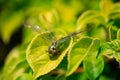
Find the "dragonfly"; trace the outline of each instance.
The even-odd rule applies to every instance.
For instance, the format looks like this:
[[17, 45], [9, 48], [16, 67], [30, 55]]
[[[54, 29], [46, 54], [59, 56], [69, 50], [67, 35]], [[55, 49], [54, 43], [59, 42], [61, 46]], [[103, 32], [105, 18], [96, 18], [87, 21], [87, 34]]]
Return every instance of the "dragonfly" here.
[[[70, 38], [82, 33], [87, 31], [88, 30], [84, 30], [82, 31], [75, 32], [77, 31], [75, 31], [68, 35], [58, 40], [54, 40], [54, 38], [53, 38], [51, 43], [48, 48], [47, 52], [49, 53], [50, 59], [52, 59], [53, 60], [58, 58], [61, 53], [61, 51], [65, 50], [67, 46], [68, 47], [69, 46]], [[27, 26], [32, 29], [36, 32], [40, 33], [41, 32], [41, 28], [37, 25], [35, 26], [31, 26], [27, 24], [23, 25], [26, 26]], [[54, 36], [52, 33], [51, 35], [54, 37]], [[46, 39], [45, 37], [44, 39]]]
[[[76, 36], [76, 35], [87, 31], [85, 29], [84, 31], [76, 32], [74, 32], [56, 41], [53, 41], [49, 47], [48, 50], [49, 54], [51, 54], [51, 57], [56, 56], [56, 57], [60, 55], [61, 53], [61, 49], [62, 47], [61, 46], [66, 44], [64, 43], [67, 43], [67, 40], [68, 42], [70, 38]], [[66, 45], [66, 47], [67, 46], [69, 45]]]

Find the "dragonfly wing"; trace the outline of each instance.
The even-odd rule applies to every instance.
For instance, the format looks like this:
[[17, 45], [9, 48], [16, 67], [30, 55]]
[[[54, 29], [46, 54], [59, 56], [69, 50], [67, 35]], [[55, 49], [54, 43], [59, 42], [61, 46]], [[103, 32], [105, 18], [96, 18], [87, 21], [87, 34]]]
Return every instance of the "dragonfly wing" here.
[[65, 50], [69, 45], [71, 38], [72, 37], [65, 37], [67, 38], [63, 38], [57, 41], [56, 44], [56, 50], [60, 51], [60, 52]]

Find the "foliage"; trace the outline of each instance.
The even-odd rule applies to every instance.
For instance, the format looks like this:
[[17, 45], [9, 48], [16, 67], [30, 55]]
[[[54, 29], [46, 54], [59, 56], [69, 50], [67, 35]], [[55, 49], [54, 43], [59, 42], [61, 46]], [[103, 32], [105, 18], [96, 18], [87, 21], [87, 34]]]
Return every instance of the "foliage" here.
[[[89, 0], [82, 1], [82, 0], [56, 0], [47, 0], [45, 1], [41, 0], [31, 1], [26, 1], [22, 0], [21, 2], [17, 1], [11, 1], [10, 7], [14, 7], [13, 10], [7, 10], [3, 8], [1, 15], [1, 20], [0, 35], [2, 39], [6, 44], [9, 43], [11, 37], [14, 32], [20, 27], [24, 25], [23, 32], [22, 41], [21, 45], [17, 46], [13, 49], [11, 51], [6, 59], [5, 64], [2, 70], [1, 79], [4, 80], [60, 80], [89, 80], [87, 79], [94, 80], [110, 80], [111, 76], [107, 76], [104, 72], [107, 70], [106, 67], [110, 60], [115, 60], [119, 65], [120, 63], [120, 7], [120, 3], [114, 3], [110, 0], [101, 0], [91, 1], [90, 5], [89, 5]], [[56, 50], [52, 53], [49, 51], [53, 45], [55, 41]], [[20, 8], [18, 4], [17, 10], [12, 4], [16, 3], [21, 3], [23, 7]], [[89, 6], [95, 4], [97, 4], [89, 9], [85, 8], [85, 4]], [[83, 30], [87, 31], [80, 34], [74, 34]], [[113, 75], [111, 79], [117, 79], [119, 78]], [[35, 33], [31, 30], [25, 27], [31, 28], [38, 33]], [[83, 13], [78, 17], [75, 16], [79, 14], [79, 12]], [[72, 36], [67, 36], [68, 33]], [[1, 3], [5, 3], [2, 0]], [[5, 5], [9, 5], [9, 1], [8, 3]]]

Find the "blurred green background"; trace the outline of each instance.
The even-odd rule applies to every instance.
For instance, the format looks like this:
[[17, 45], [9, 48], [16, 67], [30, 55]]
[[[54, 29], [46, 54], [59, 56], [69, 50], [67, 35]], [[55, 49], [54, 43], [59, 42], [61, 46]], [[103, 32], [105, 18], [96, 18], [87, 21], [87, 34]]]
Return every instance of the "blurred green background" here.
[[[1, 70], [3, 66], [6, 58], [8, 54], [15, 46], [20, 45], [24, 43], [28, 43], [32, 38], [35, 34], [33, 31], [29, 29], [24, 26], [24, 22], [28, 21], [28, 24], [33, 25], [38, 25], [45, 29], [46, 30], [52, 30], [51, 25], [52, 24], [54, 24], [54, 28], [52, 29], [57, 29], [61, 28], [63, 30], [59, 30], [64, 33], [64, 31], [68, 33], [73, 32], [76, 28], [77, 27], [76, 24], [77, 21], [79, 16], [84, 12], [88, 10], [93, 10], [98, 11], [100, 10], [99, 6], [100, 0], [0, 0], [0, 68]], [[110, 0], [114, 3], [120, 2], [120, 0]], [[117, 25], [120, 25], [120, 19], [117, 19], [116, 22]], [[115, 63], [114, 63], [115, 65], [117, 64]], [[46, 20], [47, 22], [44, 21]], [[44, 16], [45, 15], [47, 16]]]
[[[65, 31], [71, 32], [69, 31], [74, 31], [74, 30], [76, 27], [76, 22], [78, 18], [84, 11], [91, 10], [98, 10], [99, 8], [99, 1], [101, 0], [90, 0], [92, 1], [86, 0], [8, 0], [0, 0], [0, 66], [2, 66], [4, 62], [4, 60], [7, 55], [12, 48], [17, 45], [22, 43], [23, 36], [27, 34], [27, 33], [24, 34], [25, 31], [22, 30], [24, 30], [24, 26], [23, 24], [26, 19], [30, 18], [31, 20], [30, 24], [40, 24], [41, 27], [41, 25], [39, 21], [33, 21], [36, 20], [36, 16], [38, 18], [41, 13], [42, 12], [43, 12], [49, 16], [49, 12], [52, 10], [57, 12], [57, 14], [55, 13], [58, 17], [58, 20], [63, 28], [67, 30]], [[115, 0], [113, 1], [117, 2]], [[31, 34], [30, 32], [29, 34]]]

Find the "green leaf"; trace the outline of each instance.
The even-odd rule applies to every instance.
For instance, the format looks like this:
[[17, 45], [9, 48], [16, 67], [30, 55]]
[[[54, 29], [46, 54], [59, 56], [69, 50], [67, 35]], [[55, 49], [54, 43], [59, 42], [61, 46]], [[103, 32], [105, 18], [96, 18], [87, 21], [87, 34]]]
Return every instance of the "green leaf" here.
[[120, 40], [120, 28], [117, 32], [117, 39]]
[[101, 75], [99, 79], [100, 80], [113, 80], [115, 79], [111, 79], [111, 77], [103, 75]]
[[[83, 64], [84, 64], [84, 68], [87, 74], [91, 80], [93, 80], [99, 76], [102, 71], [104, 66], [104, 62], [102, 58], [100, 57], [99, 56], [96, 60], [96, 58], [98, 54], [98, 50], [100, 45], [100, 41], [98, 39], [94, 39], [91, 44], [88, 50], [87, 51], [87, 56], [84, 61]], [[98, 65], [99, 63], [100, 65], [101, 66]]]
[[110, 20], [111, 19], [120, 18], [120, 3], [116, 3], [115, 5], [114, 3], [114, 6], [109, 15]]
[[84, 61], [83, 63], [85, 71], [87, 74], [89, 78], [89, 79], [94, 80], [101, 74], [104, 68], [104, 61], [102, 57], [94, 58], [96, 57], [87, 57]]
[[100, 8], [103, 16], [106, 22], [108, 22], [108, 17], [111, 11], [113, 10], [114, 6], [111, 1], [112, 0], [101, 0], [100, 4]]
[[2, 79], [4, 80], [8, 79], [8, 76], [10, 80], [14, 80], [21, 74], [25, 72], [25, 71], [29, 66], [26, 60], [24, 54], [25, 54], [25, 50], [24, 52], [23, 50], [21, 54], [21, 50], [20, 52], [18, 47], [17, 47], [13, 49], [9, 54], [5, 62], [5, 63], [2, 74]]
[[32, 29], [27, 29], [29, 28], [25, 27], [23, 29], [22, 42], [24, 44], [29, 43], [36, 34]]
[[120, 64], [120, 40], [115, 40], [117, 41], [113, 41], [115, 53], [113, 54], [117, 62], [118, 61]]
[[98, 49], [100, 44], [100, 41], [97, 39], [92, 40], [91, 38], [86, 37], [81, 39], [80, 39], [73, 47], [71, 51], [68, 56], [68, 68], [66, 76], [68, 76], [74, 72], [78, 67], [84, 59], [86, 56], [92, 56], [96, 57], [97, 53], [98, 53]]
[[115, 40], [117, 36], [117, 28], [114, 26], [110, 26], [109, 29], [109, 37], [110, 41]]
[[15, 79], [18, 80], [33, 80], [32, 77], [33, 76], [27, 73], [23, 73], [25, 74], [22, 74]]
[[107, 58], [111, 58], [109, 59], [113, 58], [113, 53], [115, 53], [115, 52], [112, 47], [114, 45], [109, 42], [104, 44], [101, 46], [100, 54], [101, 54], [107, 57]]
[[44, 28], [48, 30], [48, 29], [52, 29], [56, 27], [58, 27], [59, 23], [59, 17], [57, 11], [53, 9], [54, 10], [47, 11], [43, 11], [39, 16], [40, 22]]
[[103, 23], [104, 25], [105, 22], [103, 18], [100, 14], [100, 12], [92, 11], [87, 11], [83, 13], [79, 18], [77, 22], [77, 29], [78, 31], [84, 29], [86, 24], [93, 22], [94, 23]]
[[80, 72], [82, 73], [73, 74], [67, 77], [67, 80], [88, 80], [88, 78], [85, 72]]
[[100, 54], [101, 54], [111, 59], [111, 58], [115, 58], [119, 63], [120, 61], [120, 40], [113, 40], [115, 41], [108, 42], [102, 45], [101, 48]]
[[118, 53], [117, 51], [114, 55], [114, 56], [116, 59], [116, 61], [120, 63], [120, 49]]
[[59, 75], [54, 79], [57, 80], [67, 80], [65, 76], [66, 75]]
[[81, 38], [78, 42], [73, 45], [73, 47], [68, 55], [68, 69], [66, 75], [67, 76], [71, 75], [78, 67], [86, 56], [88, 54], [86, 53], [89, 47], [92, 42], [92, 39], [87, 37], [84, 38]]
[[[10, 38], [15, 31], [20, 27], [20, 25], [22, 22], [24, 16], [22, 12], [15, 12], [17, 13], [12, 13], [10, 17], [9, 17], [3, 21], [1, 21], [1, 30], [0, 30], [2, 38], [5, 43], [8, 43], [10, 39]], [[2, 20], [3, 20], [3, 19], [2, 18]]]
[[93, 40], [87, 52], [88, 56], [87, 54], [87, 57], [93, 56], [91, 57], [96, 57], [98, 54], [98, 50], [100, 46], [100, 40], [98, 39], [93, 39]]
[[[34, 73], [34, 79], [38, 78], [38, 77], [48, 73], [49, 72], [54, 69], [59, 65], [63, 58], [66, 54], [68, 50], [69, 49], [71, 44], [72, 44], [72, 42], [71, 38], [69, 38], [63, 41], [64, 42], [62, 43], [67, 45], [63, 45], [61, 46], [65, 48], [63, 50], [61, 47], [62, 50], [59, 56], [60, 57], [55, 58], [57, 59], [52, 60], [50, 59], [50, 55], [47, 50], [48, 50], [48, 49], [52, 42], [52, 37], [50, 32], [48, 32], [35, 36], [28, 47], [27, 52], [26, 50], [27, 55], [26, 53], [27, 60]], [[60, 41], [63, 39], [58, 40]]]

